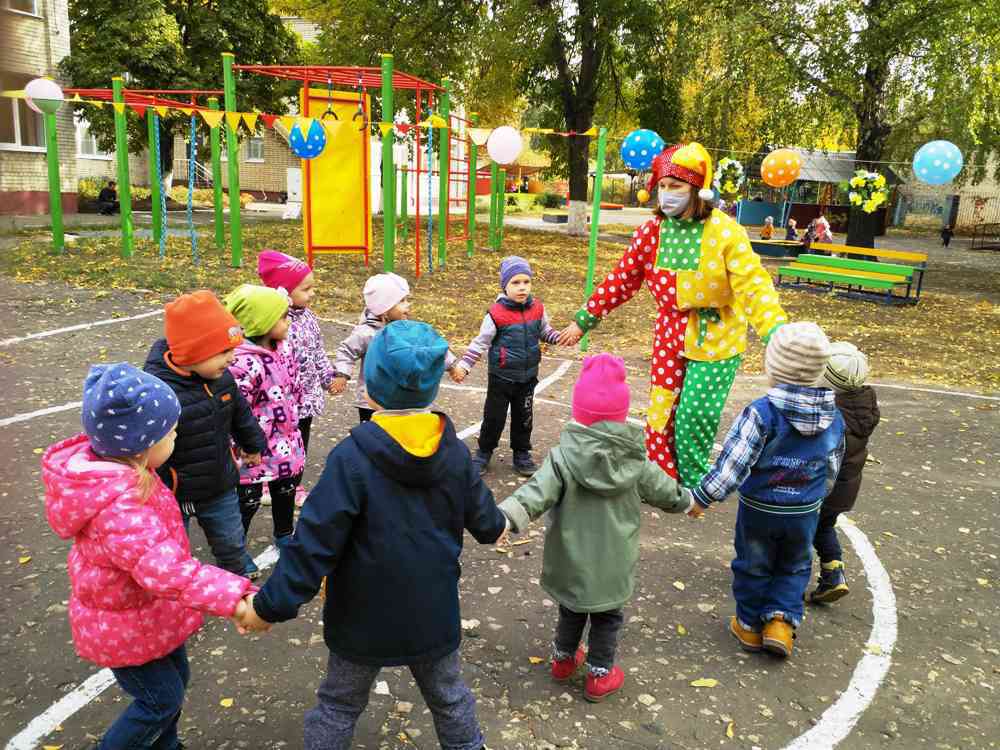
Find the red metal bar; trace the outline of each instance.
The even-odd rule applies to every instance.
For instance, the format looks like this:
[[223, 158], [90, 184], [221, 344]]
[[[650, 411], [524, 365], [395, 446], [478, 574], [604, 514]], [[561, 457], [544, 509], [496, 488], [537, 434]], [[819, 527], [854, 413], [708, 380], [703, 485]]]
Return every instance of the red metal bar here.
[[[296, 66], [274, 65], [233, 65], [233, 69], [289, 80], [328, 80], [339, 85], [345, 85], [355, 88], [360, 74], [364, 88], [380, 88], [382, 84], [381, 68], [345, 66]], [[440, 86], [411, 75], [396, 71], [393, 75], [392, 83], [394, 88], [404, 90], [441, 90]]]
[[[415, 243], [415, 274], [418, 280], [421, 274], [420, 249], [421, 224], [420, 217], [420, 175], [423, 171], [421, 167], [422, 150], [421, 145], [421, 128], [417, 128], [415, 142], [417, 178], [415, 180], [415, 229], [414, 233]], [[422, 112], [422, 100], [421, 91], [417, 90], [415, 94], [416, 99], [415, 108], [415, 122], [420, 123]]]

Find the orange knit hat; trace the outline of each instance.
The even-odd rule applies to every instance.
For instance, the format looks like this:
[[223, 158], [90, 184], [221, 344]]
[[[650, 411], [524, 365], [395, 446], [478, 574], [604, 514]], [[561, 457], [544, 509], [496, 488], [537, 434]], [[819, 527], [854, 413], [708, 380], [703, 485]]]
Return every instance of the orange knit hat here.
[[216, 296], [209, 290], [201, 290], [188, 294], [183, 294], [165, 306], [165, 333], [172, 360], [176, 365], [185, 366], [201, 362], [238, 345], [243, 341], [242, 330], [238, 322], [223, 306]]

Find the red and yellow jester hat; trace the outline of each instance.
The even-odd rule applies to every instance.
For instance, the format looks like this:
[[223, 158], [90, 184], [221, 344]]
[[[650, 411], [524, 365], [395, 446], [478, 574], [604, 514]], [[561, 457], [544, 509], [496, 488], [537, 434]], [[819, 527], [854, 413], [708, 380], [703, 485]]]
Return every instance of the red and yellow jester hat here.
[[707, 202], [715, 196], [712, 189], [713, 173], [712, 160], [705, 148], [696, 141], [685, 145], [678, 144], [668, 147], [654, 158], [652, 165], [652, 174], [648, 183], [649, 192], [653, 191], [660, 179], [667, 177], [673, 177], [699, 188], [699, 198]]

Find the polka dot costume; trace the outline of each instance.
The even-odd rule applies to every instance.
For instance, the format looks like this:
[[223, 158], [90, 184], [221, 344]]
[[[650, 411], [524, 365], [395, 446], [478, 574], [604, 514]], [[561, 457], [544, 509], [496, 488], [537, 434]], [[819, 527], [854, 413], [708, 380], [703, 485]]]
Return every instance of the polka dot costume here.
[[645, 434], [648, 457], [687, 487], [696, 486], [709, 467], [708, 460], [721, 416], [745, 347], [747, 317], [741, 308], [756, 301], [760, 308], [754, 321], [755, 327], [785, 320], [769, 277], [746, 247], [745, 234], [734, 222], [735, 229], [713, 213], [712, 220], [700, 221], [655, 218], [635, 231], [630, 246], [615, 268], [603, 279], [574, 319], [585, 332], [592, 329], [616, 307], [628, 301], [644, 284], [651, 292], [658, 306], [651, 357], [650, 397]]

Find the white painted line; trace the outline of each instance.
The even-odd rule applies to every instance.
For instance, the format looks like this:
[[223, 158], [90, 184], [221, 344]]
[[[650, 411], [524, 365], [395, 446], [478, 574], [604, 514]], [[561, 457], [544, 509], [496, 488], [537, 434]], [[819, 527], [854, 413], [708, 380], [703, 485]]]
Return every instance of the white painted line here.
[[[918, 386], [899, 384], [892, 384], [875, 381], [870, 381], [866, 384], [876, 387], [907, 391], [927, 393], [950, 396], [956, 396], [974, 399], [993, 401], [1000, 401], [1000, 397], [961, 391], [927, 388]], [[758, 381], [765, 380], [767, 375], [740, 375], [740, 380]]]
[[0, 427], [4, 427], [8, 425], [40, 417], [73, 409], [79, 409], [82, 405], [82, 401], [76, 401], [57, 406], [44, 408], [36, 411], [13, 415], [13, 416], [0, 419]]
[[815, 726], [785, 746], [784, 750], [825, 750], [834, 747], [848, 736], [874, 698], [891, 665], [891, 659], [897, 636], [897, 620], [896, 601], [889, 576], [866, 535], [855, 525], [842, 516], [838, 521], [838, 527], [847, 535], [863, 565], [872, 597], [873, 623], [864, 654], [856, 666], [848, 686], [835, 703], [823, 712]]
[[9, 338], [0, 340], [0, 347], [4, 347], [30, 340], [38, 339], [70, 332], [90, 329], [96, 327], [146, 318], [163, 314], [163, 310], [161, 309], [132, 316], [106, 319], [30, 334], [26, 336]]

